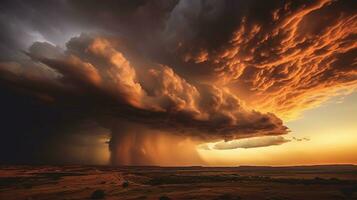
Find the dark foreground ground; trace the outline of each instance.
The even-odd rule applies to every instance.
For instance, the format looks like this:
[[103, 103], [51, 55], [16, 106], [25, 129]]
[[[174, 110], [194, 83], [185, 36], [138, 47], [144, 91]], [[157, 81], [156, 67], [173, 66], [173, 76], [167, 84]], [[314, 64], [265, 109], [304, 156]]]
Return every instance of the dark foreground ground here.
[[342, 166], [281, 167], [252, 167], [218, 168], [192, 167], [172, 167], [168, 168], [156, 167], [111, 167], [89, 166], [0, 166], [0, 200], [24, 199], [29, 200], [46, 199], [154, 199], [167, 200], [171, 199], [240, 200], [253, 200], [257, 199], [268, 200], [299, 200], [357, 199], [357, 166]]

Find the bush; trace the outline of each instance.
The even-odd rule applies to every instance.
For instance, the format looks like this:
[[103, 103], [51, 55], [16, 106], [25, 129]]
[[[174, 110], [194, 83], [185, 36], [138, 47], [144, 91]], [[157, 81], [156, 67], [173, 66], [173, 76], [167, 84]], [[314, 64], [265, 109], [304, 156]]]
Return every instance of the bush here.
[[158, 198], [160, 199], [158, 200], [170, 200], [172, 199], [166, 196], [162, 196]]
[[216, 199], [223, 200], [231, 200], [232, 198], [230, 194], [224, 194], [220, 196]]
[[105, 193], [104, 190], [99, 190], [101, 189], [97, 190], [96, 190], [92, 193], [91, 198], [92, 199], [103, 199], [105, 197]]
[[34, 186], [32, 184], [28, 183], [24, 183], [23, 186], [25, 189], [30, 189]]
[[123, 189], [124, 188], [127, 188], [129, 186], [129, 182], [128, 181], [124, 181], [122, 184]]
[[241, 198], [242, 197], [238, 196], [233, 197], [232, 195], [228, 194], [223, 194], [219, 196], [215, 199], [218, 200], [241, 200]]
[[341, 193], [347, 197], [349, 197], [353, 196], [353, 194], [357, 192], [357, 186], [353, 186], [355, 187], [345, 187], [340, 189]]

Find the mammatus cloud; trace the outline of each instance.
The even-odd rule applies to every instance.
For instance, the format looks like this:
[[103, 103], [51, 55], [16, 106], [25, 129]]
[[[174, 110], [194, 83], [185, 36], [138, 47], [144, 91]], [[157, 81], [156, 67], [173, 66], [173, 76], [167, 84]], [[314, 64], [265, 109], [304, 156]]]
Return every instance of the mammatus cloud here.
[[[217, 32], [225, 39], [212, 47], [210, 41], [204, 37], [200, 40], [200, 34], [179, 45], [178, 50], [186, 66], [197, 66], [197, 68], [206, 69], [208, 79], [222, 85], [227, 85], [251, 106], [260, 110], [272, 112], [286, 119], [296, 118], [302, 111], [319, 105], [333, 96], [352, 92], [356, 87], [357, 83], [356, 46], [357, 14], [351, 6], [352, 1], [338, 1], [322, 0], [302, 3], [292, 2], [282, 2], [276, 1], [272, 8], [265, 10], [260, 14], [266, 18], [265, 20], [257, 15], [250, 15], [258, 5], [250, 5], [251, 9], [246, 15], [239, 15], [235, 21], [227, 23], [231, 30], [226, 36]], [[210, 20], [203, 17], [194, 19], [203, 23], [213, 23], [218, 19]], [[205, 12], [203, 4], [201, 12]]]

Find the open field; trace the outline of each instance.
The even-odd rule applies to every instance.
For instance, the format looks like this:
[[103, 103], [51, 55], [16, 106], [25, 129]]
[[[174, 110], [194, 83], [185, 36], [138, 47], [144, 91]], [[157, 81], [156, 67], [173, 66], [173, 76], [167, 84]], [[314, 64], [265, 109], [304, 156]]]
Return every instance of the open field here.
[[357, 199], [357, 166], [347, 165], [338, 166], [317, 166], [295, 167], [217, 167], [213, 168], [203, 167], [116, 167], [94, 166], [0, 166], [0, 200], [17, 200], [24, 199], [28, 200], [45, 199], [152, 199], [190, 199], [243, 200], [247, 199], [251, 200], [258, 199], [268, 200], [329, 199]]

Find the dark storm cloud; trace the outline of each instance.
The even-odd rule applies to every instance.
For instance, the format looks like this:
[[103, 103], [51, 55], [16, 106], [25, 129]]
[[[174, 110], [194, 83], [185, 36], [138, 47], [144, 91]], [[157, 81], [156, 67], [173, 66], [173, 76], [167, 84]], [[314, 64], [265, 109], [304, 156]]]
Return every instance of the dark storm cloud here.
[[[227, 90], [215, 86], [203, 85], [195, 86], [180, 77], [170, 67], [153, 64], [152, 68], [146, 69], [132, 66], [131, 62], [107, 40], [103, 38], [93, 38], [83, 35], [79, 38], [74, 38], [68, 43], [66, 52], [62, 55], [59, 49], [47, 43], [35, 43], [30, 49], [29, 55], [37, 65], [41, 65], [45, 67], [35, 66], [37, 73], [33, 70], [24, 71], [25, 67], [21, 67], [19, 63], [2, 63], [3, 79], [20, 84], [19, 86], [39, 93], [43, 93], [58, 101], [85, 101], [85, 104], [92, 104], [98, 109], [98, 113], [109, 114], [114, 118], [120, 118], [148, 125], [154, 128], [181, 132], [192, 137], [216, 139], [222, 138], [227, 140], [260, 135], [277, 135], [286, 133], [287, 129], [278, 118], [271, 114], [264, 114], [249, 109], [233, 94]], [[20, 76], [26, 81], [23, 86], [15, 79]], [[139, 69], [146, 79], [141, 79], [136, 74]], [[86, 46], [81, 53], [78, 46]], [[28, 82], [39, 83], [28, 86]], [[46, 87], [41, 87], [42, 83]], [[78, 107], [83, 106], [79, 103]], [[8, 74], [13, 76], [4, 76]]]
[[81, 33], [81, 32], [94, 31], [95, 27], [85, 22], [81, 17], [77, 15], [77, 11], [72, 8], [66, 1], [60, 0], [40, 0], [36, 1], [16, 0], [8, 1], [4, 0], [0, 8], [0, 26], [1, 30], [0, 37], [0, 52], [1, 50], [0, 60], [6, 60], [10, 58], [15, 59], [23, 58], [23, 56], [20, 52], [30, 47], [33, 42], [39, 41], [43, 42], [45, 41], [64, 46], [64, 43], [72, 37]]

